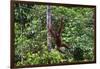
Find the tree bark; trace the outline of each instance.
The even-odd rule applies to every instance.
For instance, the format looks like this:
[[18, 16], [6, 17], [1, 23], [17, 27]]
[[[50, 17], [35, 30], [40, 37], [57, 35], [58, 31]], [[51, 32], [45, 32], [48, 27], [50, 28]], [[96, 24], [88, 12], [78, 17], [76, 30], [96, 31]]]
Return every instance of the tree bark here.
[[47, 8], [47, 41], [48, 51], [51, 51], [51, 47], [52, 49], [51, 44], [52, 46], [51, 41], [51, 35], [48, 27], [51, 22], [51, 14], [50, 9], [50, 5], [48, 5]]

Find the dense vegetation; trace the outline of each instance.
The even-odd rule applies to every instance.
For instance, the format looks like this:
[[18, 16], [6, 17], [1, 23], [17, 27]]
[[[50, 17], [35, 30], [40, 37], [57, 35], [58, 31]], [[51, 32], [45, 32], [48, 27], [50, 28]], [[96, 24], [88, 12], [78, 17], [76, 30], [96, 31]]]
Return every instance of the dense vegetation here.
[[93, 8], [75, 7], [54, 6], [51, 6], [52, 20], [53, 25], [55, 28], [57, 30], [61, 20], [60, 18], [63, 14], [64, 18], [64, 25], [63, 30], [61, 34], [62, 38], [62, 42], [67, 43], [69, 43], [71, 47], [70, 51], [72, 51], [72, 53], [67, 50], [66, 53], [67, 54], [60, 53], [55, 47], [56, 45], [52, 38], [52, 48], [51, 52], [48, 51], [47, 44], [47, 34], [46, 19], [47, 5], [38, 5], [32, 4], [34, 5], [28, 4], [21, 4], [19, 3], [14, 5], [15, 9], [14, 10], [14, 14], [15, 38], [15, 44], [14, 42], [15, 50], [15, 63], [17, 66], [24, 65], [42, 64], [56, 64], [65, 62], [67, 63], [72, 62], [89, 61], [93, 61], [94, 59], [94, 52], [93, 54], [94, 48], [94, 21], [93, 17], [94, 13], [94, 9]]

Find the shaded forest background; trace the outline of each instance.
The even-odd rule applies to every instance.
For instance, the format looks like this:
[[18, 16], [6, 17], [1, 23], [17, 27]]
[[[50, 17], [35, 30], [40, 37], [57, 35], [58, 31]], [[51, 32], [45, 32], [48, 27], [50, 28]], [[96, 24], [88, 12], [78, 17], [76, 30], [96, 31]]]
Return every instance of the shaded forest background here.
[[17, 3], [19, 4], [14, 4], [14, 20], [15, 30], [14, 28], [15, 34], [15, 41], [14, 45], [15, 49], [15, 63], [17, 66], [24, 65], [44, 64], [56, 64], [65, 62], [68, 63], [72, 62], [89, 61], [93, 61], [94, 59], [94, 22], [94, 17], [93, 19], [94, 14], [94, 10], [93, 8], [75, 7], [54, 6], [51, 6], [50, 10], [52, 14], [52, 23], [56, 30], [57, 30], [60, 24], [61, 20], [62, 19], [60, 19], [63, 14], [64, 18], [64, 25], [63, 30], [61, 34], [62, 40], [65, 44], [69, 43], [71, 47], [70, 51], [74, 51], [74, 54], [69, 52], [67, 49], [66, 54], [63, 54], [61, 53], [55, 48], [56, 46], [55, 42], [52, 39], [52, 48], [51, 52], [48, 51], [47, 44], [47, 29], [46, 25], [47, 23], [46, 21], [47, 5], [40, 5], [32, 4], [34, 5], [29, 4], [25, 4]]

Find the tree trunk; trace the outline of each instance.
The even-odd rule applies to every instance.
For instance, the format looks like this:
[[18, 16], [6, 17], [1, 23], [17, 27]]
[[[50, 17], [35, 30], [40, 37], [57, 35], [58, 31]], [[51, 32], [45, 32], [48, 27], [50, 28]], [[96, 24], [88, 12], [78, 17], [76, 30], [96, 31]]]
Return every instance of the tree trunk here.
[[51, 14], [50, 9], [50, 5], [48, 5], [47, 8], [47, 41], [48, 51], [51, 51], [51, 44], [52, 46], [51, 41], [51, 35], [49, 31], [48, 26], [51, 22]]

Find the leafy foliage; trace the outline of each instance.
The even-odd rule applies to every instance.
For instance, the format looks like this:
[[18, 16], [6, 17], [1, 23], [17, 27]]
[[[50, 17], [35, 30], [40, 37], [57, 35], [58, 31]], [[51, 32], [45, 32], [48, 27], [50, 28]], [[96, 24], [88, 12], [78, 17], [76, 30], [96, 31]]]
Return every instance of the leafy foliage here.
[[60, 19], [63, 14], [64, 18], [64, 25], [63, 30], [61, 34], [62, 34], [62, 42], [66, 43], [64, 44], [70, 43], [71, 49], [69, 50], [73, 52], [71, 53], [70, 54], [67, 50], [66, 53], [67, 54], [63, 54], [58, 51], [57, 51], [54, 40], [52, 38], [52, 48], [53, 48], [51, 52], [48, 52], [47, 45], [47, 36], [46, 19], [46, 13], [47, 9], [46, 7], [47, 5], [25, 4], [18, 3], [14, 5], [15, 9], [14, 10], [14, 16], [15, 36], [15, 45], [14, 43], [15, 49], [15, 64], [18, 66], [23, 65], [48, 64], [56, 64], [66, 62], [66, 63], [70, 62], [79, 61], [93, 61], [94, 59], [94, 52], [93, 54], [94, 46], [94, 27], [93, 23], [94, 21], [93, 17], [94, 13], [94, 9], [92, 8], [74, 7], [53, 6], [51, 6], [52, 20], [52, 22], [55, 28], [55, 30], [58, 30], [61, 20], [62, 19]]

